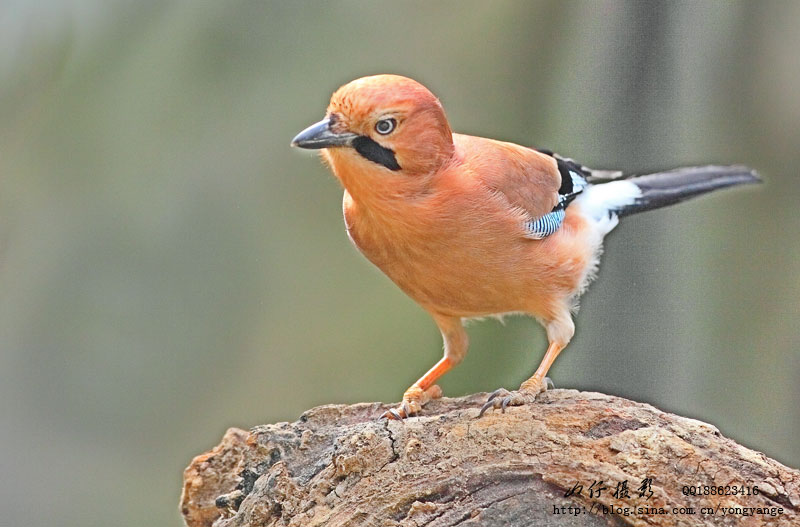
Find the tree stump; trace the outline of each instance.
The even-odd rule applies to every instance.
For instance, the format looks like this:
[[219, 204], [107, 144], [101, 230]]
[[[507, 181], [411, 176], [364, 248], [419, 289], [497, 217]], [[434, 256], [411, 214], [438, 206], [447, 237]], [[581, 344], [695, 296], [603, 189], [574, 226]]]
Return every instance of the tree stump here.
[[659, 411], [652, 406], [602, 394], [554, 389], [540, 395], [535, 404], [508, 408], [505, 413], [490, 411], [478, 419], [478, 410], [487, 394], [431, 401], [420, 416], [400, 422], [377, 419], [389, 407], [380, 403], [321, 406], [305, 412], [297, 422], [257, 426], [249, 432], [231, 428], [217, 447], [195, 458], [185, 471], [181, 511], [188, 527], [280, 526], [589, 526], [800, 525], [800, 473], [722, 436], [713, 425]]

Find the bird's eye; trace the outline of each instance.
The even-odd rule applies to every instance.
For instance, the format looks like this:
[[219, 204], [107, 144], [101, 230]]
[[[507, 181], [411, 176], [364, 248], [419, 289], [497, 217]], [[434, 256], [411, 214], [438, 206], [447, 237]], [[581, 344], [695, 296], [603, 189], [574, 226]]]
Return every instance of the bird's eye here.
[[395, 128], [397, 123], [394, 118], [386, 118], [378, 121], [375, 126], [375, 130], [382, 135], [386, 135], [392, 132]]

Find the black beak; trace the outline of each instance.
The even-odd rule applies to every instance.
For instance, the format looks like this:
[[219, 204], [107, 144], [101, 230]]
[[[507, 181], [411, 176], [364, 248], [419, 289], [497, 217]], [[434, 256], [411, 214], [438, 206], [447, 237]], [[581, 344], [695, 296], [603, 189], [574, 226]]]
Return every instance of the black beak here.
[[298, 134], [291, 142], [291, 146], [307, 149], [317, 149], [340, 146], [350, 146], [353, 140], [358, 136], [355, 134], [347, 132], [343, 133], [337, 133], [331, 130], [330, 125], [330, 120], [327, 118], [310, 126]]

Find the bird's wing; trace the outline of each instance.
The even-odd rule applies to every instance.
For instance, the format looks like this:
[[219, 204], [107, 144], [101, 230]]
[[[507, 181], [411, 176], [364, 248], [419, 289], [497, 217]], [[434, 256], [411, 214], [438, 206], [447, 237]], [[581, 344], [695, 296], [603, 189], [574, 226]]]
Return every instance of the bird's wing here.
[[548, 149], [540, 148], [534, 148], [539, 152], [554, 158], [558, 162], [580, 173], [588, 183], [600, 183], [607, 182], [626, 177], [622, 171], [614, 170], [603, 170], [590, 168], [577, 162], [572, 159], [563, 156]]
[[561, 183], [561, 177], [553, 158], [519, 145], [477, 137], [454, 134], [454, 141], [461, 156], [463, 164], [469, 168], [469, 172], [491, 191], [500, 195], [513, 207], [519, 209], [532, 219], [540, 217], [550, 212], [558, 204], [558, 193]]
[[524, 237], [540, 239], [556, 232], [564, 220], [566, 208], [588, 183], [582, 165], [555, 155], [514, 144], [476, 137], [454, 134], [454, 140], [462, 152], [464, 161], [487, 188], [496, 193], [502, 195], [511, 206], [524, 212], [527, 218], [524, 224]]
[[558, 201], [552, 211], [537, 219], [525, 223], [526, 237], [533, 239], [542, 239], [556, 232], [561, 226], [566, 216], [566, 209], [569, 205], [584, 189], [588, 185], [586, 177], [577, 164], [568, 160], [556, 158], [558, 171], [561, 177], [561, 182], [558, 192]]

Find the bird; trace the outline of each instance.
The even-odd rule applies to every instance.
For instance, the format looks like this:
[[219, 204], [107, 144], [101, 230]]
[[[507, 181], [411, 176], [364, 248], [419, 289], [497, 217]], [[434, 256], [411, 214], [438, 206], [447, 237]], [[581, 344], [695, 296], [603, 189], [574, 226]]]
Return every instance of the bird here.
[[705, 193], [732, 186], [761, 182], [757, 172], [745, 166], [693, 166], [640, 175], [590, 168], [545, 149], [453, 132], [439, 99], [421, 83], [402, 75], [382, 74], [358, 78], [335, 90], [322, 120], [304, 129], [290, 142], [293, 147], [320, 150], [322, 159], [343, 186], [343, 215], [346, 232], [354, 246], [432, 317], [441, 333], [444, 345], [443, 357], [406, 390], [399, 405], [381, 414], [386, 419], [402, 419], [418, 415], [426, 403], [443, 395], [436, 381], [464, 359], [470, 342], [463, 323], [474, 318], [520, 314], [535, 318], [546, 330], [548, 346], [536, 371], [515, 390], [499, 389], [491, 393], [479, 413], [531, 403], [552, 384], [546, 373], [574, 335], [578, 299], [597, 273], [604, 238], [625, 217], [671, 205]]

